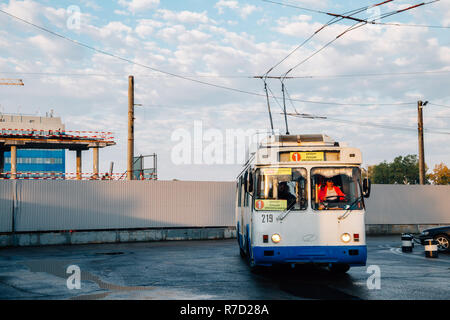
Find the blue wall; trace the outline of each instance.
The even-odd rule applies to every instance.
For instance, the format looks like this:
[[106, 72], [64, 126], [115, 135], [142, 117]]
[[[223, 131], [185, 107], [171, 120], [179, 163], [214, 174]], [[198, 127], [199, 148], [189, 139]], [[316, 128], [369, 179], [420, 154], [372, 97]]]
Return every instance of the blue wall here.
[[[50, 172], [65, 173], [65, 150], [52, 150], [30, 149], [17, 149], [17, 172]], [[5, 152], [5, 159], [4, 172], [11, 172], [10, 156], [10, 152]]]

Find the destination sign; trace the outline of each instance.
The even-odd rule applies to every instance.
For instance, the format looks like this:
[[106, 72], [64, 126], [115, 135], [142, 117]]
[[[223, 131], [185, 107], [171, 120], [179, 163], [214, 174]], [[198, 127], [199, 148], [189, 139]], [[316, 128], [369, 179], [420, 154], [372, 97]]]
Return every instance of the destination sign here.
[[324, 152], [290, 152], [290, 158], [289, 158], [291, 162], [313, 161], [324, 161]]
[[256, 200], [255, 201], [255, 210], [276, 211], [282, 211], [286, 210], [287, 206], [287, 200], [262, 200], [258, 199]]

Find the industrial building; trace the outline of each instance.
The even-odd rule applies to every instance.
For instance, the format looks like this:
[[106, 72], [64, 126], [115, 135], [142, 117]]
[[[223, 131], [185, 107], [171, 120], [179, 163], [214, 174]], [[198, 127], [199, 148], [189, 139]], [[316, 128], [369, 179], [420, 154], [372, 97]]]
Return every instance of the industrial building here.
[[0, 178], [6, 179], [27, 178], [65, 178], [66, 150], [76, 151], [76, 179], [82, 179], [82, 151], [93, 149], [93, 172], [91, 178], [99, 179], [99, 149], [108, 146], [115, 145], [111, 132], [105, 132], [67, 131], [60, 117], [54, 117], [52, 112], [44, 117], [24, 115], [0, 114]]
[[[40, 149], [19, 149], [17, 152], [17, 171], [23, 173], [21, 177], [59, 176], [63, 176], [65, 172], [65, 149], [50, 150]], [[11, 132], [18, 131], [23, 132], [40, 131], [44, 132], [57, 131], [64, 131], [65, 127], [60, 118], [51, 116], [41, 117], [24, 115], [0, 114], [0, 130], [7, 132]], [[3, 172], [11, 172], [11, 152], [4, 152], [4, 163]]]

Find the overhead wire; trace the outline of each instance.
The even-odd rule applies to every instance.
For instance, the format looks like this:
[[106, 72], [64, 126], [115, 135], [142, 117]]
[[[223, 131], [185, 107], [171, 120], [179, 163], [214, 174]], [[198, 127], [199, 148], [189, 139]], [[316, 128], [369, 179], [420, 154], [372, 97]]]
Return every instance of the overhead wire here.
[[[321, 79], [332, 78], [373, 77], [396, 76], [416, 75], [439, 74], [446, 74], [450, 73], [450, 70], [430, 70], [426, 71], [406, 72], [369, 73], [324, 75], [306, 75], [288, 76], [287, 79]], [[126, 73], [78, 73], [56, 72], [20, 72], [0, 71], [0, 74], [9, 75], [24, 75], [50, 77], [123, 77], [129, 75]], [[186, 77], [197, 78], [231, 78], [254, 79], [254, 76], [246, 75], [239, 76], [227, 75], [198, 75], [192, 74], [190, 75], [185, 75]], [[135, 74], [136, 76], [143, 77], [171, 77], [171, 76], [158, 73], [149, 74]], [[268, 79], [273, 78], [268, 75]], [[273, 77], [277, 79], [280, 77]]]
[[[357, 9], [344, 13], [346, 15], [335, 16], [326, 24], [317, 30], [309, 37], [305, 40], [285, 57], [280, 61], [268, 70], [263, 76], [265, 88], [267, 88], [266, 80], [270, 72], [291, 56], [295, 52], [302, 47], [314, 37], [318, 33], [323, 30], [328, 26], [342, 20], [362, 12], [363, 11], [394, 1], [395, 0], [388, 0], [372, 5]], [[335, 41], [346, 33], [353, 30], [363, 26], [368, 22], [364, 21], [362, 22], [361, 20], [355, 24], [336, 37], [335, 39], [331, 41], [295, 66], [287, 71], [280, 79], [281, 81], [283, 95], [284, 113], [286, 125], [286, 132], [288, 135], [288, 123], [286, 114], [285, 99], [285, 86], [284, 82], [286, 78], [289, 73], [300, 65], [304, 63], [308, 60], [330, 45]], [[270, 106], [269, 108], [269, 114], [270, 112]]]
[[[284, 82], [289, 73], [303, 64], [329, 46], [341, 37], [347, 33], [354, 30], [366, 25], [366, 24], [374, 22], [393, 15], [425, 5], [439, 1], [441, 0], [434, 0], [428, 2], [415, 5], [399, 10], [397, 10], [381, 15], [377, 18], [370, 21], [349, 16], [340, 15], [334, 14], [328, 14], [337, 17], [339, 17], [356, 21], [354, 24], [338, 35], [338, 36], [327, 43], [319, 49], [314, 52], [306, 58], [302, 60], [293, 67], [291, 68], [285, 73], [281, 76], [283, 88], [284, 91]], [[378, 6], [386, 3], [391, 1], [387, 1], [374, 5]]]
[[[336, 41], [344, 35], [349, 32], [359, 28], [368, 24], [372, 24], [377, 21], [383, 19], [387, 17], [401, 13], [418, 7], [434, 3], [441, 0], [432, 0], [434, 1], [425, 2], [408, 7], [403, 9], [397, 10], [383, 14], [376, 18], [372, 18], [371, 20], [365, 19], [361, 19], [350, 16], [347, 16], [335, 14], [328, 14], [336, 17], [340, 17], [356, 21], [357, 22], [348, 28], [343, 32], [320, 48], [314, 52], [309, 56], [298, 63], [281, 76], [282, 78], [286, 78], [288, 74], [298, 67], [306, 62], [326, 48]], [[389, 2], [387, 1], [381, 4]]]
[[[417, 24], [397, 23], [390, 23], [376, 22], [371, 24], [382, 25], [390, 26], [407, 27], [420, 27], [427, 28], [446, 29], [450, 29], [450, 26], [434, 25], [423, 25]], [[280, 5], [282, 6], [295, 8], [310, 12], [322, 14], [329, 15], [329, 12], [327, 12], [315, 9], [308, 8], [288, 3], [284, 2], [265, 0], [261, 0], [261, 1], [274, 4]]]
[[91, 46], [81, 42], [77, 41], [48, 29], [33, 23], [9, 13], [5, 11], [0, 9], [0, 12], [31, 26], [40, 30], [51, 34], [55, 36], [80, 46], [96, 52], [125, 62], [160, 73], [168, 75], [176, 78], [209, 86], [236, 92], [253, 95], [260, 96], [264, 95], [260, 94], [239, 89], [216, 84], [195, 79], [166, 71], [137, 62], [127, 58], [122, 57], [100, 49]]
[[[347, 120], [345, 119], [333, 118], [326, 116], [318, 116], [307, 114], [286, 114], [289, 116], [300, 118], [310, 119], [327, 120], [338, 122], [354, 124], [365, 127], [368, 126], [381, 128], [388, 129], [417, 132], [417, 128], [409, 127], [397, 126], [387, 125], [369, 122], [364, 122]], [[439, 134], [450, 135], [450, 132], [440, 131], [432, 129], [424, 128], [424, 132], [431, 133]]]
[[[333, 18], [321, 27], [318, 29], [310, 36], [306, 39], [286, 56], [280, 61], [273, 66], [265, 73], [263, 77], [267, 78], [271, 71], [277, 67], [287, 59], [298, 50], [301, 48], [311, 40], [316, 35], [327, 27], [340, 21], [344, 19], [345, 18], [339, 17], [333, 17]], [[387, 0], [383, 2], [381, 2], [381, 3], [352, 10], [344, 13], [343, 14], [351, 16], [362, 12], [369, 9], [370, 8], [383, 4], [394, 1], [395, 0]], [[319, 12], [322, 13], [326, 13], [324, 12]], [[268, 1], [266, 2], [270, 2], [272, 1]]]
[[[316, 115], [305, 113], [300, 113], [297, 112], [293, 113], [286, 113], [287, 116], [315, 120], [326, 120], [334, 122], [338, 122], [350, 124], [356, 124], [360, 126], [367, 126], [388, 129], [404, 131], [416, 132], [417, 128], [413, 127], [396, 125], [391, 125], [373, 122], [351, 120], [339, 118], [331, 117], [328, 115]], [[160, 108], [181, 109], [185, 109], [190, 107], [188, 106], [178, 106], [158, 104], [144, 104], [141, 106], [149, 108]], [[262, 114], [266, 113], [265, 111], [247, 110], [246, 109], [233, 111], [234, 110], [220, 110], [214, 109], [213, 112], [223, 112], [227, 113], [230, 112], [258, 114]], [[450, 132], [443, 131], [432, 129], [424, 128], [425, 132], [432, 133], [450, 135]], [[204, 110], [187, 110], [194, 112], [204, 112]], [[439, 119], [442, 117], [428, 117], [427, 118]], [[284, 110], [281, 110], [280, 115], [284, 114]], [[385, 119], [385, 117], [379, 119]]]
[[440, 107], [449, 108], [450, 108], [450, 106], [447, 105], [437, 104], [429, 102], [428, 104], [431, 105]]
[[[254, 96], [265, 97], [265, 95], [263, 94], [226, 86], [208, 82], [195, 79], [185, 76], [162, 70], [134, 61], [94, 47], [70, 38], [38, 25], [16, 16], [0, 9], [0, 12], [12, 18], [20, 21], [35, 28], [50, 34], [54, 36], [77, 45], [101, 54], [107, 56], [147, 69], [176, 78], [196, 83], [221, 89]], [[308, 103], [326, 105], [354, 105], [358, 106], [371, 105], [375, 104], [360, 103], [362, 104], [350, 103], [327, 102], [317, 101], [313, 101], [301, 99], [293, 99], [294, 101]], [[407, 102], [403, 103], [376, 103], [376, 105], [400, 105], [415, 104], [415, 102]]]

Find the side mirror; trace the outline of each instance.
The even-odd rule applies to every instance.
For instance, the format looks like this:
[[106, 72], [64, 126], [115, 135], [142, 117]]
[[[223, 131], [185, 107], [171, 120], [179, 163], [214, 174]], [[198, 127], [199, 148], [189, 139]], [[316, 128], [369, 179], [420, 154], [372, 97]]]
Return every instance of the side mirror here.
[[365, 198], [369, 198], [370, 197], [371, 189], [371, 183], [370, 179], [366, 178], [363, 181], [363, 195]]
[[250, 170], [247, 176], [247, 191], [248, 193], [252, 193], [253, 191], [253, 174]]

